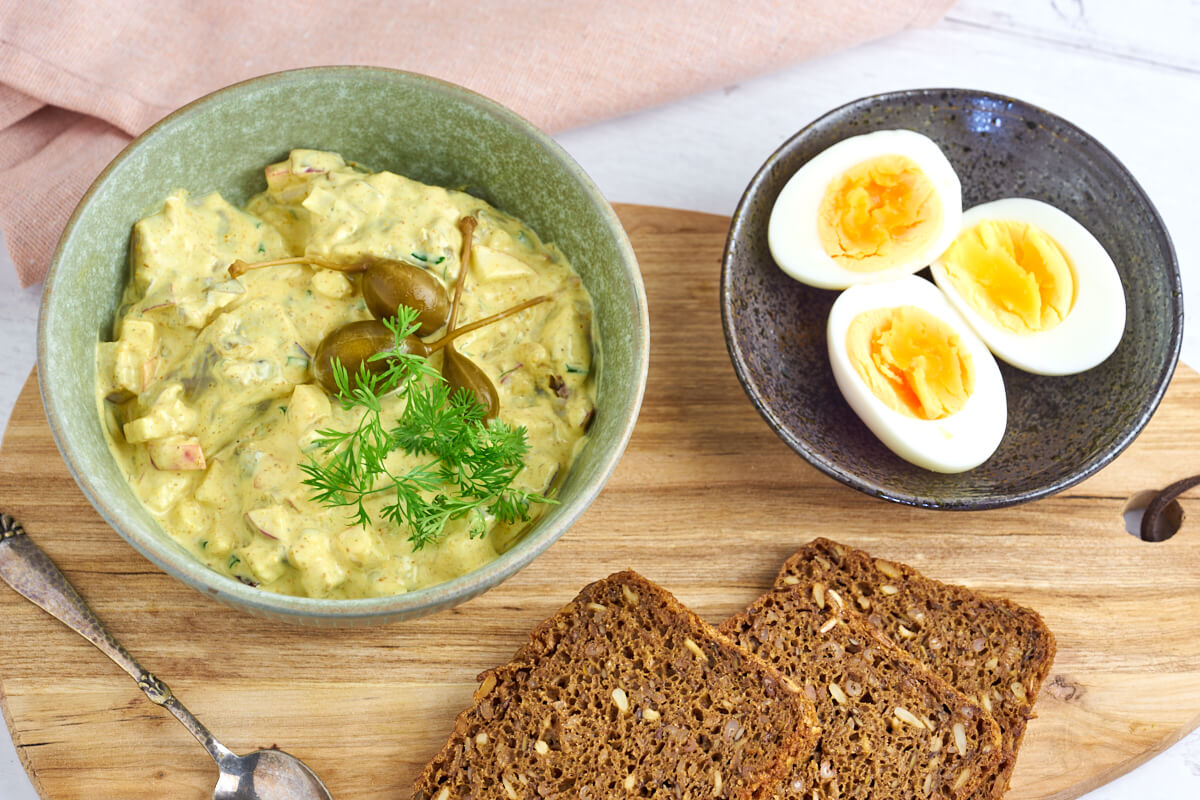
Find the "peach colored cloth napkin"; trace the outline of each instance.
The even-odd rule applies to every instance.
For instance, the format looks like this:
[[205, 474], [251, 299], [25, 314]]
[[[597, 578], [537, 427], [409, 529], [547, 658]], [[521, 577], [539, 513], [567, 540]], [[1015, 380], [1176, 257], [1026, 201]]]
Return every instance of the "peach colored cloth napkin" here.
[[933, 24], [954, 0], [819, 0], [712, 2], [693, 0], [392, 0], [279, 0], [269, 3], [217, 0], [0, 0], [0, 224], [23, 286], [42, 279], [64, 223], [91, 181], [131, 138], [180, 105], [227, 84], [267, 72], [323, 64], [368, 64], [418, 71], [458, 83], [501, 102], [547, 130], [556, 131], [710, 89], [913, 26]]

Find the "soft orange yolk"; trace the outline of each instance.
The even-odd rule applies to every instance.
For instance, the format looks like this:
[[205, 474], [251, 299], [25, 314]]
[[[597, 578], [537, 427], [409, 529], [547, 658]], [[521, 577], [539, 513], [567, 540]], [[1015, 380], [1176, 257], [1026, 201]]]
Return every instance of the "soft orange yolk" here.
[[1014, 221], [986, 220], [961, 233], [942, 257], [943, 266], [953, 285], [973, 309], [992, 324], [1012, 332], [1024, 334], [1048, 330], [1059, 324], [1071, 310], [1075, 294], [1075, 276], [1065, 252], [1050, 236], [1036, 226]]
[[859, 375], [877, 397], [895, 411], [917, 419], [932, 420], [945, 418], [961, 410], [974, 389], [975, 377], [973, 362], [960, 337], [944, 322], [929, 312], [912, 305], [863, 311], [853, 319], [847, 330], [846, 341], [849, 359]]
[[883, 155], [860, 163], [847, 170], [827, 186], [819, 209], [818, 234], [824, 251], [845, 269], [861, 272], [872, 272], [890, 268], [916, 257], [936, 239], [942, 227], [943, 213], [942, 203], [931, 180], [912, 159], [899, 155]]

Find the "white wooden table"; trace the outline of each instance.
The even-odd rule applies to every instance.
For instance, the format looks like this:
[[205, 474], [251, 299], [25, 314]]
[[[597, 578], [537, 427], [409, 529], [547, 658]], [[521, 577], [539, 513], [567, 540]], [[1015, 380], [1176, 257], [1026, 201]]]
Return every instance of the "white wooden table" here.
[[[658, 108], [561, 134], [557, 138], [594, 178], [610, 200], [731, 214], [744, 187], [763, 160], [791, 134], [825, 111], [864, 95], [905, 88], [952, 87], [989, 90], [1021, 98], [1063, 116], [1093, 134], [1126, 164], [1158, 207], [1173, 237], [1182, 269], [1187, 313], [1200, 313], [1200, 216], [1197, 212], [1195, 151], [1200, 141], [1200, 0], [963, 0], [935, 28], [911, 32]], [[39, 285], [21, 291], [6, 257], [0, 254], [0, 326], [8, 353], [0, 362], [0, 426], [6, 424], [19, 391], [34, 364]], [[1087, 800], [1200, 797], [1200, 735], [1198, 731], [1131, 773], [1087, 795]], [[36, 800], [6, 733], [0, 733], [0, 799]], [[1183, 362], [1200, 369], [1200, 331], [1185, 331]]]

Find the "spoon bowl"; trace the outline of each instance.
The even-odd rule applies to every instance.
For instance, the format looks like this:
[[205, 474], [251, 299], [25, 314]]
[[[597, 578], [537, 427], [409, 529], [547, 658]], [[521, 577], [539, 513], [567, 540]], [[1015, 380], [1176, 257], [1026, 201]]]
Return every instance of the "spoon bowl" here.
[[321, 780], [304, 762], [285, 752], [273, 749], [255, 751], [244, 756], [229, 753], [227, 757], [216, 759], [220, 770], [220, 777], [213, 794], [213, 800], [304, 800], [309, 798], [331, 800], [331, 795]]
[[142, 667], [114, 638], [54, 563], [26, 534], [22, 526], [8, 514], [0, 514], [0, 577], [18, 593], [38, 606], [92, 643], [132, 677], [151, 701], [167, 709], [193, 734], [217, 764], [220, 774], [213, 796], [214, 800], [332, 800], [332, 796], [318, 776], [302, 761], [278, 749], [264, 749], [240, 757], [220, 743], [207, 729], [173, 694], [167, 685]]

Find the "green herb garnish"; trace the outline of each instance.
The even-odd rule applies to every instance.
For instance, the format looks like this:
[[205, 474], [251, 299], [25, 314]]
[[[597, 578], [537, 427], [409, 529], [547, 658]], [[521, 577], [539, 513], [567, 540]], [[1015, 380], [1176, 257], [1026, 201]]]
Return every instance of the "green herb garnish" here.
[[[530, 504], [555, 502], [543, 495], [511, 487], [523, 467], [528, 445], [524, 427], [513, 428], [497, 420], [485, 423], [486, 407], [466, 388], [452, 393], [442, 377], [422, 356], [404, 352], [403, 341], [417, 329], [417, 311], [401, 306], [396, 319], [383, 320], [394, 335], [395, 347], [370, 358], [386, 361], [387, 370], [375, 375], [363, 363], [353, 380], [339, 360], [331, 365], [343, 409], [363, 409], [357, 427], [351, 431], [319, 430], [315, 445], [325, 458], [323, 463], [313, 458], [301, 466], [314, 500], [327, 506], [350, 506], [353, 523], [367, 525], [372, 521], [364, 500], [375, 495], [390, 494], [390, 502], [381, 507], [380, 515], [408, 531], [408, 538], [416, 550], [437, 540], [448, 522], [472, 515], [471, 536], [482, 536], [486, 530], [485, 512], [507, 523], [528, 520]], [[403, 472], [393, 471], [386, 461], [396, 451], [431, 460]], [[382, 398], [393, 393], [404, 401], [403, 410], [390, 428], [383, 422]]]
[[409, 256], [423, 263], [437, 265], [442, 263], [445, 259], [444, 255], [436, 258], [436, 260], [431, 259], [428, 255], [423, 253], [411, 252]]

